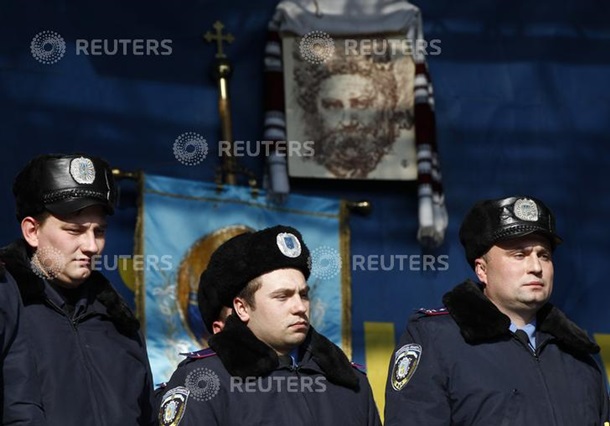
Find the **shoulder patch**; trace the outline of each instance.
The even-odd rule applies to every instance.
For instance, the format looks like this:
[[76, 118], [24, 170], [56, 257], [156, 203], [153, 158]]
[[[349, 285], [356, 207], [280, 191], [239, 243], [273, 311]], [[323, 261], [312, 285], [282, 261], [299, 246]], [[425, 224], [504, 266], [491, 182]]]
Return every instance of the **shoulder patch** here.
[[367, 373], [366, 368], [364, 365], [353, 362], [350, 362], [351, 366], [355, 369], [366, 375]]
[[198, 351], [181, 353], [179, 354], [191, 359], [201, 359], [216, 355], [216, 352], [209, 348], [206, 348]]
[[190, 392], [186, 387], [179, 386], [168, 391], [165, 395], [160, 405], [159, 416], [158, 420], [160, 425], [165, 426], [178, 426], [183, 418]]
[[419, 344], [411, 343], [403, 346], [395, 352], [394, 363], [391, 375], [391, 382], [394, 390], [399, 391], [404, 388], [415, 372], [422, 356], [422, 348]]
[[423, 314], [427, 316], [432, 316], [445, 315], [449, 314], [449, 313], [446, 307], [440, 307], [442, 308], [428, 309], [424, 308], [420, 308], [417, 312]]

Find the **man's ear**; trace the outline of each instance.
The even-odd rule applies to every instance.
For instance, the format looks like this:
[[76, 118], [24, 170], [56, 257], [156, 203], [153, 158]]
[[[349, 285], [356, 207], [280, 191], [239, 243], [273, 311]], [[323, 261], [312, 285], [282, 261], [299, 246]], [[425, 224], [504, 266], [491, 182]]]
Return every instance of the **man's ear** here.
[[33, 248], [37, 248], [39, 244], [38, 237], [38, 229], [40, 225], [38, 221], [29, 215], [22, 220], [21, 225], [22, 234], [27, 243]]
[[217, 320], [212, 323], [212, 330], [213, 334], [216, 334], [220, 332], [224, 327], [225, 322], [221, 320]]
[[238, 317], [239, 317], [242, 322], [246, 323], [249, 321], [250, 313], [251, 308], [245, 300], [239, 297], [235, 297], [233, 301], [233, 310]]
[[476, 275], [480, 282], [485, 283], [487, 283], [487, 266], [486, 262], [484, 258], [477, 258], [475, 261], [475, 266], [474, 270]]

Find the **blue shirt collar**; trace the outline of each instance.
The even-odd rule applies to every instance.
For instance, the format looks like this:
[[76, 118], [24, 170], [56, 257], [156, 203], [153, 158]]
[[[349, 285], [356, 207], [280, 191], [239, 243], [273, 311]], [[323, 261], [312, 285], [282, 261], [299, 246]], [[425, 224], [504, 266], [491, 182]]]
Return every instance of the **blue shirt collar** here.
[[[528, 336], [530, 344], [534, 349], [536, 346], [536, 319], [534, 319], [534, 320], [527, 324], [523, 327], [521, 329], [526, 332]], [[509, 325], [509, 330], [514, 333], [518, 328], [516, 325], [511, 322], [510, 327]]]

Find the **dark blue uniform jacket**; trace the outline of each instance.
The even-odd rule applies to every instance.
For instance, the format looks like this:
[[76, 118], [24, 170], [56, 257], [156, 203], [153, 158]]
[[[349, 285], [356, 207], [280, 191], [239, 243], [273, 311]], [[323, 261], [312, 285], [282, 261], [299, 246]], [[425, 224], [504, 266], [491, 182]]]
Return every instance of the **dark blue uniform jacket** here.
[[444, 296], [443, 301], [447, 309], [436, 311], [422, 311], [411, 318], [391, 361], [386, 392], [385, 422], [387, 426], [397, 425], [524, 426], [599, 426], [608, 420], [608, 397], [600, 369], [591, 354], [599, 351], [599, 347], [589, 339], [586, 333], [566, 318], [564, 314], [550, 304], [545, 305], [537, 314], [536, 348], [535, 353], [509, 330], [510, 320], [489, 301], [475, 283], [467, 281]]
[[362, 426], [374, 426], [381, 425], [368, 380], [364, 374], [352, 366], [341, 350], [328, 340], [311, 329], [307, 339], [300, 347], [300, 361], [295, 365], [278, 357], [272, 349], [257, 339], [241, 321], [232, 315], [228, 319], [224, 330], [210, 339], [210, 345], [214, 350], [200, 351], [181, 363], [167, 385], [161, 405], [159, 419], [161, 425], [183, 426], [206, 425], [241, 426], [246, 425], [335, 426], [339, 425]]
[[[100, 426], [153, 425], [155, 417], [153, 411], [152, 380], [145, 345], [139, 330], [139, 324], [125, 303], [102, 275], [94, 271], [89, 279], [78, 287], [82, 291], [71, 316], [67, 311], [64, 301], [46, 280], [41, 279], [32, 272], [27, 247], [24, 241], [19, 241], [1, 250], [0, 256], [19, 287], [23, 304], [22, 323], [19, 333], [26, 337], [29, 352], [35, 366], [35, 379], [46, 418], [46, 424], [52, 426]], [[5, 383], [5, 390], [11, 388], [16, 383]]]
[[0, 417], [3, 425], [22, 426], [33, 426], [44, 425], [44, 417], [40, 401], [39, 391], [34, 378], [34, 364], [31, 355], [28, 350], [25, 335], [19, 332], [22, 322], [22, 306], [17, 286], [12, 276], [5, 270], [4, 265], [0, 263], [0, 389]]

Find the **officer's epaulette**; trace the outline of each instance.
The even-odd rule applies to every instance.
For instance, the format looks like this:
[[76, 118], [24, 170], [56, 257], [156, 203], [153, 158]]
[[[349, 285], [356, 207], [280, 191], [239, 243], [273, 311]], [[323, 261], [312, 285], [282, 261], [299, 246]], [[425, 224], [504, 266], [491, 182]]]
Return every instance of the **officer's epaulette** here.
[[426, 316], [434, 316], [445, 315], [449, 314], [449, 313], [446, 307], [440, 307], [442, 308], [428, 309], [424, 308], [420, 308], [417, 312], [425, 315]]
[[206, 348], [198, 351], [181, 353], [179, 354], [191, 359], [201, 359], [216, 355], [216, 352], [214, 351], [210, 348]]
[[367, 374], [366, 369], [366, 368], [364, 365], [356, 363], [352, 361], [351, 363], [350, 361], [351, 366], [361, 372], [366, 375]]

